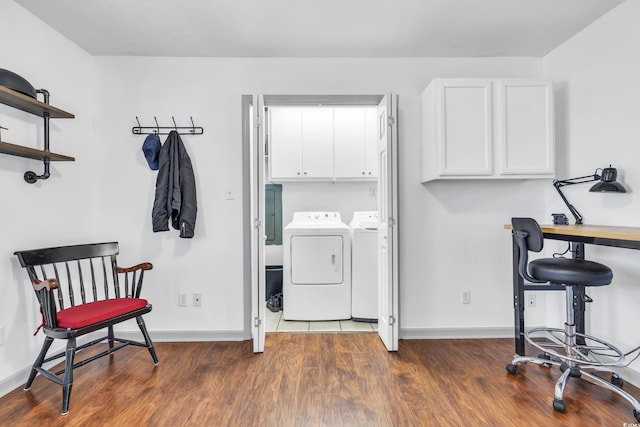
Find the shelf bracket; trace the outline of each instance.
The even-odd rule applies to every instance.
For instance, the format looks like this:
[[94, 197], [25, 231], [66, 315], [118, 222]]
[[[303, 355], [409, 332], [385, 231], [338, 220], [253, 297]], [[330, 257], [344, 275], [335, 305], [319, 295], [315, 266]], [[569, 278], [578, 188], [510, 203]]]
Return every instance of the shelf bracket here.
[[[50, 178], [50, 159], [46, 157], [43, 159], [44, 171], [42, 175], [38, 175], [32, 171], [25, 172], [24, 179], [27, 183], [32, 184], [36, 183], [40, 179], [44, 180]], [[44, 126], [44, 151], [49, 153], [50, 149], [50, 112], [43, 112]], [[45, 89], [39, 89], [35, 92], [42, 94], [44, 98], [44, 103], [48, 105], [50, 93]]]

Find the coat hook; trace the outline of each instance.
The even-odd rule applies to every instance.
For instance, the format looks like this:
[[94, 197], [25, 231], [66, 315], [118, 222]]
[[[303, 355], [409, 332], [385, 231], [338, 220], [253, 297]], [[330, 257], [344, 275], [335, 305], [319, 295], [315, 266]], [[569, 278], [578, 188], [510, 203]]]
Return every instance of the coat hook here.
[[139, 121], [138, 116], [136, 116], [136, 120], [138, 124], [138, 127], [141, 127], [141, 125]]
[[156, 124], [157, 130], [155, 131], [159, 136], [160, 132], [159, 126], [156, 116], [154, 116], [154, 120]]
[[195, 134], [195, 126], [192, 116], [190, 116], [190, 118], [192, 125], [192, 129], [189, 131], [193, 134]]
[[0, 127], [0, 142], [2, 138], [1, 137], [1, 130], [7, 130], [9, 129], [1, 126]]
[[172, 120], [174, 124], [174, 128], [177, 132], [177, 126], [174, 116], [172, 116]]

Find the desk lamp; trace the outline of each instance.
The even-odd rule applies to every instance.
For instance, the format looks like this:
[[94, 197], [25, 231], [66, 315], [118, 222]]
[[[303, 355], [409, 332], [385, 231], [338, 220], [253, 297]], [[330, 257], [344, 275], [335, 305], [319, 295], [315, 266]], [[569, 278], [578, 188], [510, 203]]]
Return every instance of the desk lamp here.
[[[554, 180], [553, 184], [562, 199], [567, 206], [569, 210], [576, 220], [575, 224], [583, 224], [583, 218], [577, 210], [567, 199], [561, 190], [562, 187], [570, 185], [578, 184], [595, 181], [599, 181], [589, 189], [590, 192], [611, 192], [626, 193], [625, 189], [621, 184], [617, 182], [617, 169], [610, 166], [610, 167], [602, 169], [598, 168], [593, 174], [564, 180]], [[597, 171], [602, 171], [600, 176]]]

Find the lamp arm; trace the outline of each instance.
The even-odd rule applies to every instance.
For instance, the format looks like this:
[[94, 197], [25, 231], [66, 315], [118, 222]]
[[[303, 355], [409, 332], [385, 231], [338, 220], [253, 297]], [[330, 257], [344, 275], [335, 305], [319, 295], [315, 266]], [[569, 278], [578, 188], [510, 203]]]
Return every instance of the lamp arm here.
[[[573, 183], [566, 183], [562, 185], [563, 181], [554, 180], [554, 186], [562, 199], [575, 219], [577, 224], [583, 224], [583, 218], [577, 210], [568, 200], [563, 193], [560, 188], [565, 185], [569, 185]], [[589, 182], [587, 181], [581, 181], [584, 182]]]
[[601, 180], [601, 176], [596, 173], [595, 174], [579, 177], [562, 180], [555, 180], [553, 183], [554, 187], [557, 189], [564, 186], [584, 183]]

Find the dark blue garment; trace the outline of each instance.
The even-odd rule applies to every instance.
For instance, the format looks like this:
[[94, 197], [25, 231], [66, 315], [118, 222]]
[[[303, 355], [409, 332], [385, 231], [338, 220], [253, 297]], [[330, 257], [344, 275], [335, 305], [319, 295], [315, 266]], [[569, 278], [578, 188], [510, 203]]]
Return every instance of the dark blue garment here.
[[159, 154], [161, 147], [161, 143], [158, 135], [154, 133], [147, 136], [142, 146], [142, 150], [149, 165], [150, 169], [155, 170], [159, 170]]

